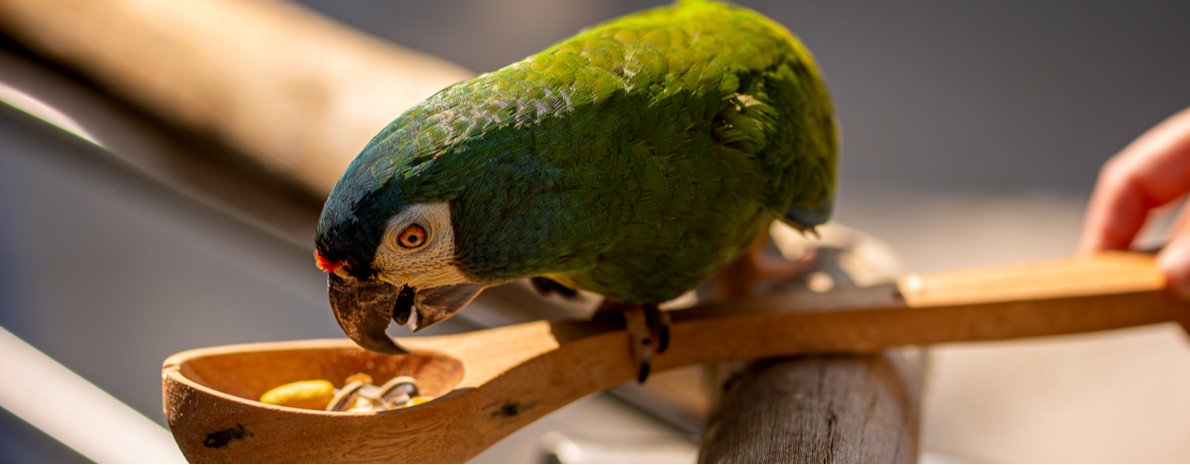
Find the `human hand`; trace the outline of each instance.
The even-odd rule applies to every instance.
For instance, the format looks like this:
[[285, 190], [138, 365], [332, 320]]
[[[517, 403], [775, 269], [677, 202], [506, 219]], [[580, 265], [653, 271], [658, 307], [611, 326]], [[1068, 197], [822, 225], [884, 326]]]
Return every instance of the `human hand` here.
[[[1086, 213], [1079, 249], [1080, 254], [1103, 249], [1127, 249], [1143, 225], [1150, 210], [1173, 201], [1190, 191], [1190, 107], [1151, 128], [1113, 157], [1102, 167]], [[1184, 300], [1190, 301], [1190, 202], [1181, 212], [1171, 231], [1170, 241], [1158, 255], [1157, 264], [1169, 283], [1169, 290]]]

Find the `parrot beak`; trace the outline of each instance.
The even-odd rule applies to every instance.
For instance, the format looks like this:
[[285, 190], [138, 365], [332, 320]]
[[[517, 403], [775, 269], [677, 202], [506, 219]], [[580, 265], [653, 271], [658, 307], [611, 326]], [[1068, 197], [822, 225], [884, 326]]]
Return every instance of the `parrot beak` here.
[[331, 272], [328, 277], [330, 302], [339, 325], [350, 338], [363, 348], [378, 353], [393, 355], [408, 354], [413, 352], [395, 343], [385, 332], [392, 320], [416, 332], [451, 317], [480, 293], [482, 286], [470, 283], [463, 283], [427, 288], [414, 292], [411, 287], [394, 285], [379, 279], [358, 280], [352, 277], [343, 277]]
[[413, 302], [416, 309], [420, 316], [420, 321], [411, 321], [409, 327], [415, 332], [451, 317], [478, 295], [483, 287], [469, 282], [449, 285], [426, 288], [416, 292]]
[[[336, 318], [344, 332], [356, 343], [366, 349], [377, 353], [393, 355], [408, 354], [413, 352], [395, 343], [386, 333], [386, 329], [393, 318], [394, 309], [402, 299], [402, 293], [398, 287], [378, 279], [358, 280], [351, 277], [342, 277], [332, 272], [328, 278], [329, 295], [332, 308]], [[404, 308], [410, 308], [407, 302]]]

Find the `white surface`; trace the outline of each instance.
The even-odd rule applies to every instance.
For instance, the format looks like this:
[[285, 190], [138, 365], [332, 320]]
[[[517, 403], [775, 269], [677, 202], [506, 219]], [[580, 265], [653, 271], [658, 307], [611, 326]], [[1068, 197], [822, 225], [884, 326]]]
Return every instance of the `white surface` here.
[[5, 330], [0, 329], [0, 379], [7, 380], [0, 384], [0, 406], [26, 421], [90, 459], [100, 463], [186, 463], [169, 432]]
[[37, 99], [0, 81], [0, 101], [19, 109], [90, 142], [98, 144], [92, 135], [74, 120], [65, 114]]
[[943, 345], [932, 349], [924, 405], [923, 450], [970, 462], [1146, 463], [1185, 462], [1190, 455], [1190, 344], [1180, 326], [1170, 324], [1093, 334], [1036, 339], [1011, 342]]
[[606, 396], [594, 395], [572, 403], [543, 417], [502, 440], [471, 460], [471, 463], [544, 463], [550, 448], [559, 451], [563, 460], [572, 460], [576, 463], [694, 463], [698, 450], [695, 443], [638, 411]]

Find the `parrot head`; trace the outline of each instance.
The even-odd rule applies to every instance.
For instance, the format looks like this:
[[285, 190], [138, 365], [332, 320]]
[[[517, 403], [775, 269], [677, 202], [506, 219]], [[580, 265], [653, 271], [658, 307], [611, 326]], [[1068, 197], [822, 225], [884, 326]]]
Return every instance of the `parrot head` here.
[[486, 286], [467, 278], [455, 263], [456, 241], [448, 196], [432, 180], [449, 180], [450, 176], [432, 176], [434, 158], [426, 152], [440, 153], [442, 148], [428, 148], [407, 140], [419, 132], [416, 122], [411, 130], [401, 130], [411, 119], [404, 118], [397, 121], [373, 140], [347, 170], [327, 200], [317, 229], [315, 257], [317, 266], [328, 274], [329, 300], [336, 318], [344, 332], [360, 346], [378, 353], [399, 354], [410, 353], [387, 336], [386, 329], [392, 321], [418, 331], [450, 317], [473, 299]]

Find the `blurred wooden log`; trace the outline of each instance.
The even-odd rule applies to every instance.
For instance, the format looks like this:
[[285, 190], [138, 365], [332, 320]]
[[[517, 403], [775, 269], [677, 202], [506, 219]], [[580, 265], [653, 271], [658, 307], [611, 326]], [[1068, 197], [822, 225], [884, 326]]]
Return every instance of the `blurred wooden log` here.
[[913, 348], [865, 356], [847, 355], [822, 355], [764, 360], [747, 365], [743, 370], [730, 372], [718, 378], [715, 408], [704, 432], [699, 458], [700, 463], [905, 463], [916, 462], [920, 416], [919, 411], [925, 358], [922, 351]]
[[110, 91], [168, 122], [192, 131], [214, 137], [276, 173], [295, 179], [318, 195], [326, 195], [352, 159], [374, 135], [406, 109], [447, 85], [472, 77], [472, 73], [450, 63], [389, 44], [326, 19], [299, 6], [273, 0], [103, 0], [0, 0], [0, 32], [36, 53], [76, 69]]
[[[903, 463], [916, 461], [919, 430], [920, 403], [926, 357], [924, 349], [911, 347], [866, 355], [814, 355], [708, 365], [705, 372], [711, 407], [703, 431], [699, 460], [703, 463]], [[820, 240], [813, 240], [776, 226], [772, 232], [773, 239], [786, 257], [799, 257], [807, 246], [817, 249], [821, 257], [799, 287], [810, 288], [815, 275], [838, 287], [866, 286], [893, 281], [906, 268], [887, 244], [858, 231], [836, 225], [825, 226]]]

